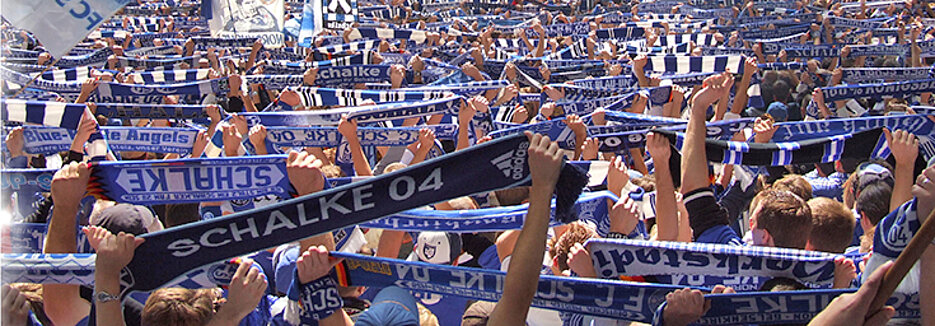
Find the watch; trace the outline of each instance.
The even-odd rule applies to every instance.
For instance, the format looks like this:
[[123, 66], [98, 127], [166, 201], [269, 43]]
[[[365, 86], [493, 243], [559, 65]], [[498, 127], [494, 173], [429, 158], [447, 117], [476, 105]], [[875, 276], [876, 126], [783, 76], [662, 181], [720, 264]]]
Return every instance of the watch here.
[[119, 297], [104, 291], [99, 291], [94, 293], [94, 298], [96, 302], [100, 303], [104, 303], [114, 301], [118, 301]]

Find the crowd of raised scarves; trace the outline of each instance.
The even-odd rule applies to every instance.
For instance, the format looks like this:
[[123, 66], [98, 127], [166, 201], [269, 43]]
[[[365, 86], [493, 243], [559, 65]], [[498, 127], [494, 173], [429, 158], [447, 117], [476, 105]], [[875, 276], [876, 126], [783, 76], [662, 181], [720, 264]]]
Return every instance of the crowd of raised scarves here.
[[[315, 36], [310, 47], [296, 47], [302, 3], [288, 3], [287, 48], [267, 49], [253, 38], [212, 38], [195, 2], [130, 4], [65, 57], [52, 58], [28, 32], [4, 25], [3, 92], [5, 206], [15, 222], [7, 225], [3, 261], [4, 316], [39, 324], [111, 324], [119, 322], [150, 325], [177, 324], [157, 303], [186, 301], [177, 296], [228, 300], [207, 308], [184, 302], [207, 313], [198, 323], [291, 324], [502, 324], [567, 325], [637, 323], [663, 324], [880, 323], [884, 318], [930, 324], [935, 254], [931, 246], [887, 303], [892, 307], [849, 317], [840, 306], [869, 300], [880, 280], [872, 274], [900, 254], [932, 209], [933, 118], [931, 108], [932, 7], [917, 2], [601, 2], [362, 2], [356, 27]], [[220, 287], [228, 294], [176, 290]], [[548, 136], [561, 150], [541, 138], [521, 135], [525, 130]], [[551, 219], [546, 204], [556, 196]]]

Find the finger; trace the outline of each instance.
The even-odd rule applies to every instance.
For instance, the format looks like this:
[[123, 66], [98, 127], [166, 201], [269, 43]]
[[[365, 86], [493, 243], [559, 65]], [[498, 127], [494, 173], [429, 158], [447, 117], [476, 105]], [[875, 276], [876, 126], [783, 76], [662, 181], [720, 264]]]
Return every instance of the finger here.
[[250, 268], [250, 264], [246, 262], [248, 261], [247, 260], [243, 260], [238, 267], [232, 279], [243, 280], [246, 276]]
[[27, 301], [25, 296], [20, 293], [17, 289], [13, 288], [12, 287], [10, 295], [14, 298], [12, 307], [15, 309], [20, 309], [27, 304]]
[[0, 295], [2, 295], [2, 302], [3, 306], [8, 306], [12, 305], [13, 300], [10, 294], [11, 291], [12, 293], [12, 288], [9, 284], [4, 284], [0, 290]]

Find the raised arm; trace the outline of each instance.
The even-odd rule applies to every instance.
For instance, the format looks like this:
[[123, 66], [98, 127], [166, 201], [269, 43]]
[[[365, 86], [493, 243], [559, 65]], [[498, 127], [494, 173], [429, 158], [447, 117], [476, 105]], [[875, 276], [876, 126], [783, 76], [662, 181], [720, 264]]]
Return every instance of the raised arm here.
[[349, 120], [345, 114], [342, 118], [338, 126], [338, 129], [342, 136], [346, 139], [352, 155], [352, 158], [355, 171], [358, 176], [372, 176], [373, 173], [366, 157], [364, 154], [357, 132], [358, 129], [356, 120]]
[[893, 190], [891, 196], [889, 210], [893, 211], [906, 202], [912, 199], [912, 187], [914, 182], [913, 178], [915, 163], [919, 150], [919, 142], [914, 135], [902, 130], [890, 131], [884, 128], [884, 134], [890, 150], [896, 161]]
[[647, 149], [652, 157], [654, 166], [654, 173], [656, 180], [656, 217], [657, 233], [656, 240], [663, 241], [676, 241], [679, 234], [679, 215], [674, 186], [669, 165], [669, 160], [671, 153], [670, 144], [667, 138], [650, 132], [647, 137]]
[[[45, 242], [43, 253], [73, 253], [77, 252], [76, 237], [76, 216], [78, 212], [81, 199], [85, 196], [90, 173], [88, 165], [74, 162], [57, 171], [53, 178], [51, 191], [54, 207]], [[52, 322], [58, 325], [74, 325], [89, 314], [90, 305], [79, 297], [79, 289], [78, 285], [54, 284], [44, 284], [42, 293], [46, 313]]]
[[528, 212], [514, 248], [509, 270], [506, 277], [502, 296], [490, 316], [489, 325], [523, 325], [532, 300], [536, 292], [549, 222], [551, 207], [551, 199], [562, 163], [562, 155], [557, 143], [544, 136], [526, 131], [526, 134], [530, 141], [529, 152], [529, 163], [532, 182]]

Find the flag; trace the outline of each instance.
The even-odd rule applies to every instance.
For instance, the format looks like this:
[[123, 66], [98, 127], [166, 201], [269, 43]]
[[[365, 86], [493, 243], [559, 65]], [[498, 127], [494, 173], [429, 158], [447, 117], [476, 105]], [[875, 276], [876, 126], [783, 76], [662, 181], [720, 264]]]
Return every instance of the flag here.
[[60, 58], [64, 55], [88, 34], [109, 18], [118, 10], [128, 3], [128, 0], [80, 0], [47, 2], [23, 0], [8, 0], [3, 2], [2, 16], [15, 26], [29, 31], [36, 35], [46, 49], [56, 58]]

